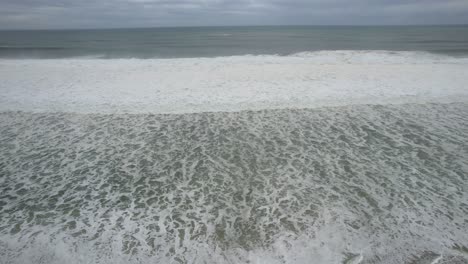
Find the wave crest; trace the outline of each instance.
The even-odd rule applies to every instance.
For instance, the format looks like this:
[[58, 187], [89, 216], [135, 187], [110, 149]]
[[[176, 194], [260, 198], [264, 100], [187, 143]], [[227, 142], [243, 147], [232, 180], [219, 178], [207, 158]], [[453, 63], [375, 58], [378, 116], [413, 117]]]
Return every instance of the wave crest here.
[[321, 51], [308, 51], [300, 52], [288, 55], [285, 57], [299, 58], [311, 60], [318, 63], [329, 64], [368, 64], [416, 64], [439, 63], [468, 63], [468, 57], [453, 56], [428, 52], [422, 51], [401, 51], [379, 50], [323, 50]]

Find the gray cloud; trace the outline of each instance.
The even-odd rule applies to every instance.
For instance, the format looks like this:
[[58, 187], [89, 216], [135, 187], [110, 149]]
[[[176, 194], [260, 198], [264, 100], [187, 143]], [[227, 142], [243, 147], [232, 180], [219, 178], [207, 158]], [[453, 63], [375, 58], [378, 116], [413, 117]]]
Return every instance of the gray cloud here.
[[308, 0], [165, 0], [13, 0], [1, 0], [0, 5], [0, 29], [51, 28], [139, 27], [168, 26], [248, 25], [303, 24], [335, 25], [342, 24], [468, 24], [468, 0]]

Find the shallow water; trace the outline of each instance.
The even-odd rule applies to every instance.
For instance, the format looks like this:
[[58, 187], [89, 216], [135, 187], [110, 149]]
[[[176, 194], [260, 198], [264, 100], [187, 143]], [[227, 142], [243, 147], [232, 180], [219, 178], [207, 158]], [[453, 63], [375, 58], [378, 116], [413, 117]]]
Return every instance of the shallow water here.
[[171, 115], [89, 114], [3, 112], [0, 116], [0, 263], [149, 263], [293, 263], [433, 263], [468, 263], [468, 103], [448, 104], [416, 104], [377, 106], [368, 105], [301, 110], [275, 110]]

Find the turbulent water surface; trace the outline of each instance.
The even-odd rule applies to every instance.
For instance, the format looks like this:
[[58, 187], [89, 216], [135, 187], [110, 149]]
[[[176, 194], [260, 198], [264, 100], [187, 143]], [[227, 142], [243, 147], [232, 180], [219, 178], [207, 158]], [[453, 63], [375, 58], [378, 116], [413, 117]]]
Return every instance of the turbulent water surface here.
[[348, 264], [367, 263], [402, 264], [468, 263], [468, 26], [329, 27], [290, 26], [286, 27], [231, 27], [38, 31], [0, 31], [0, 264], [169, 263], [279, 263]]
[[171, 115], [136, 114], [91, 114], [3, 112], [0, 117], [0, 263], [278, 263], [437, 263], [468, 263], [468, 103], [446, 104], [366, 105], [329, 108], [206, 113]]

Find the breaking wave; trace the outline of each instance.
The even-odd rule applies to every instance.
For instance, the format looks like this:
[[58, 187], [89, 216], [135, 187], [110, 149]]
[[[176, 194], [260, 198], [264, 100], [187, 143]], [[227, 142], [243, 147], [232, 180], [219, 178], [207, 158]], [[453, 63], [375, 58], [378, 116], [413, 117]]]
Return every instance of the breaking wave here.
[[207, 58], [161, 59], [100, 59], [94, 58], [35, 60], [0, 60], [1, 92], [0, 111], [16, 110], [40, 112], [133, 113], [175, 113], [252, 110], [287, 108], [308, 108], [362, 104], [414, 103], [465, 101], [468, 97], [467, 81], [468, 59], [418, 52], [368, 51], [322, 51], [292, 54], [287, 56], [273, 55], [253, 55]]
[[26, 53], [22, 56], [7, 56], [0, 60], [11, 60], [18, 59], [22, 60], [35, 59], [51, 60], [88, 59], [117, 60], [126, 60], [130, 59], [137, 60], [152, 60], [163, 59], [167, 60], [202, 59], [255, 59], [296, 58], [311, 59], [317, 63], [330, 63], [334, 64], [345, 63], [370, 63], [381, 64], [404, 63], [413, 63], [417, 64], [430, 63], [468, 63], [468, 55], [462, 53], [461, 55], [450, 55], [446, 54], [422, 51], [402, 51], [380, 50], [330, 50], [306, 51], [288, 54], [251, 54], [227, 56], [209, 57], [201, 57], [171, 58], [154, 56], [140, 57], [134, 57], [130, 54], [115, 57], [110, 54], [102, 53], [98, 53], [86, 55], [77, 55], [65, 57], [57, 57], [51, 56], [42, 58], [38, 52], [43, 51], [55, 51], [66, 50], [66, 47], [44, 47], [40, 46], [36, 47], [32, 47], [0, 46], [0, 54], [2, 51], [6, 55], [8, 51], [16, 52], [24, 51], [37, 53], [30, 53], [34, 56], [28, 57]]

